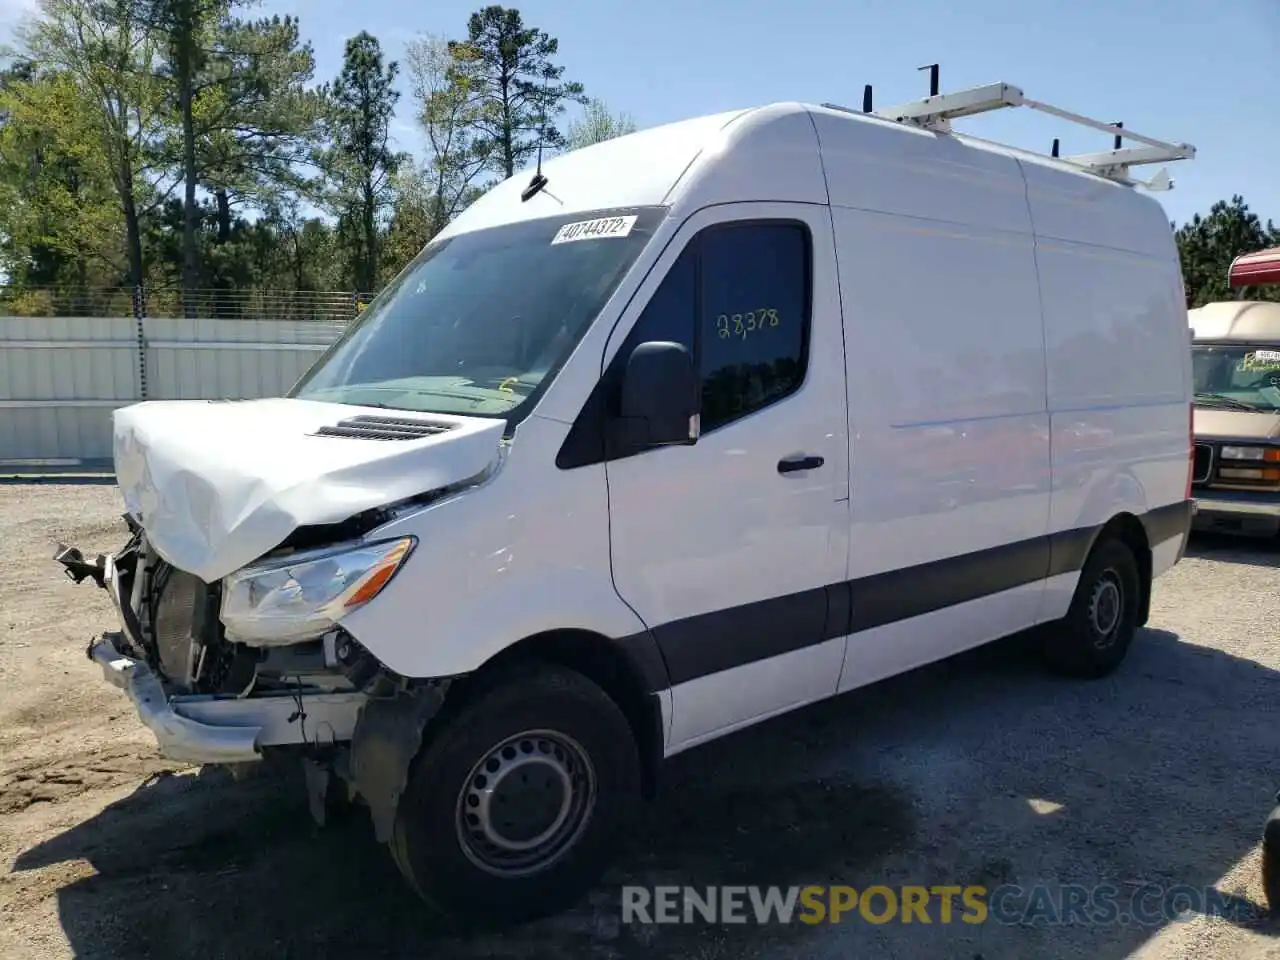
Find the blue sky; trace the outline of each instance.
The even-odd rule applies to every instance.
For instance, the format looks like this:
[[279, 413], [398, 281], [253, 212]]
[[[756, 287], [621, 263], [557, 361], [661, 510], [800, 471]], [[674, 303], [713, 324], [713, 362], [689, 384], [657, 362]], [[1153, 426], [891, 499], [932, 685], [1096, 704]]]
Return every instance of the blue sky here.
[[[999, 81], [1014, 83], [1034, 98], [1163, 139], [1193, 143], [1198, 159], [1169, 166], [1177, 184], [1172, 192], [1156, 195], [1178, 223], [1237, 191], [1261, 217], [1280, 221], [1280, 3], [1275, 0], [1172, 0], [1119, 3], [1102, 0], [911, 0], [892, 4], [886, 0], [640, 0], [626, 4], [599, 0], [531, 0], [518, 4], [527, 22], [558, 37], [566, 77], [583, 82], [589, 92], [648, 126], [699, 114], [781, 100], [829, 101], [858, 106], [864, 83], [874, 84], [878, 106], [927, 94], [927, 77], [914, 68], [940, 61], [943, 90]], [[345, 38], [365, 29], [379, 37], [390, 57], [400, 59], [406, 42], [419, 32], [460, 37], [479, 0], [437, 0], [419, 5], [386, 0], [264, 0], [262, 11], [297, 14], [318, 55], [317, 78], [330, 79], [339, 69]], [[1107, 136], [1022, 110], [964, 121], [960, 130], [1046, 152], [1055, 135], [1066, 153], [1107, 149]], [[401, 102], [395, 133], [404, 148], [420, 149], [407, 92]], [[33, 0], [0, 0], [2, 23]]]

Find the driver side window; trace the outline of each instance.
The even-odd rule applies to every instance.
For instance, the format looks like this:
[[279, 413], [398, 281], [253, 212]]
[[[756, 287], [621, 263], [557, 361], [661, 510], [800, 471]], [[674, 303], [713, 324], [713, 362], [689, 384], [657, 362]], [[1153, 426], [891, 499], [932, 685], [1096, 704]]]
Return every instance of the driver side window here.
[[805, 374], [810, 323], [809, 236], [804, 225], [787, 221], [717, 225], [703, 231], [688, 244], [644, 310], [617, 356], [625, 359], [638, 343], [666, 339], [683, 344], [694, 356], [702, 384], [702, 433], [714, 430], [783, 399], [800, 387]]
[[688, 243], [643, 310], [578, 419], [556, 460], [562, 470], [605, 460], [603, 433], [622, 370], [635, 347], [649, 341], [670, 341], [682, 344], [692, 355], [701, 380], [701, 430], [704, 435], [780, 401], [799, 389], [806, 374], [810, 327], [811, 281], [810, 235], [805, 225], [792, 221], [757, 221], [717, 225], [703, 230]]
[[695, 313], [697, 302], [697, 253], [698, 239], [696, 236], [683, 251], [651, 298], [616, 355], [614, 365], [622, 364], [640, 342], [669, 341], [680, 343], [696, 358], [695, 328]]

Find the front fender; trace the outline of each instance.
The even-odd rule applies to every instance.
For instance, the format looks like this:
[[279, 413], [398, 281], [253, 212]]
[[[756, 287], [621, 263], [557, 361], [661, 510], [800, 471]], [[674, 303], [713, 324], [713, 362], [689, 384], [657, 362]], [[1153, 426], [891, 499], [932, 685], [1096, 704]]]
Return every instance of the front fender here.
[[532, 635], [559, 630], [582, 630], [617, 639], [645, 631], [644, 623], [618, 598], [609, 578], [569, 569], [551, 569], [524, 576], [504, 577], [499, 585], [469, 592], [459, 576], [452, 597], [444, 600], [439, 580], [428, 589], [415, 589], [407, 577], [395, 580], [403, 589], [387, 595], [343, 621], [343, 626], [384, 665], [403, 676], [418, 678], [449, 677], [472, 672], [505, 649]]
[[369, 535], [372, 539], [414, 534], [420, 543], [401, 571], [374, 601], [343, 618], [342, 626], [387, 667], [404, 676], [419, 678], [454, 676], [474, 671], [495, 655], [528, 636], [556, 629], [579, 629], [618, 639], [644, 631], [645, 625], [619, 597], [611, 579], [607, 491], [603, 465], [559, 471], [553, 459], [569, 427], [534, 416], [523, 422], [501, 470], [486, 483], [393, 522]]

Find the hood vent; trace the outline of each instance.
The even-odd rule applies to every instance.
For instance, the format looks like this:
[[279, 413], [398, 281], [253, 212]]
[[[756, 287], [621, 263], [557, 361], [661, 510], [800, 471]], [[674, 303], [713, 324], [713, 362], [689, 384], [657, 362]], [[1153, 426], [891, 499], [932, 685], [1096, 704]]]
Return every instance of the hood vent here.
[[455, 428], [456, 424], [429, 421], [406, 418], [362, 415], [339, 421], [336, 425], [320, 427], [313, 435], [326, 437], [390, 441], [405, 441], [427, 438], [447, 432]]

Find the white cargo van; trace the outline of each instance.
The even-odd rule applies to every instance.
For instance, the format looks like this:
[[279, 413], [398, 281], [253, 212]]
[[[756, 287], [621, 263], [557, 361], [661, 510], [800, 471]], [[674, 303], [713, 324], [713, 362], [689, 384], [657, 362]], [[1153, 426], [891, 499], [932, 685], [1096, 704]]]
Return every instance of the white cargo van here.
[[1056, 112], [1003, 83], [875, 112], [787, 103], [676, 122], [567, 154], [495, 187], [434, 239], [284, 399], [146, 402], [115, 413], [115, 464], [132, 536], [120, 552], [91, 561], [63, 547], [68, 573], [102, 583], [120, 608], [122, 627], [95, 640], [87, 652], [129, 696], [169, 757], [231, 765], [282, 753], [303, 756], [317, 815], [335, 783], [363, 801], [403, 872], [432, 909], [465, 921], [508, 921], [557, 910], [594, 882], [664, 758], [754, 723], [1040, 624], [1049, 663], [1086, 678], [1114, 670], [1146, 617], [1152, 579], [1180, 560], [1190, 520], [1190, 356], [1179, 260], [1164, 211], [1134, 190], [1129, 165], [1193, 152], [1123, 132], [1148, 145], [1060, 160], [951, 134], [949, 118], [1018, 104]]

